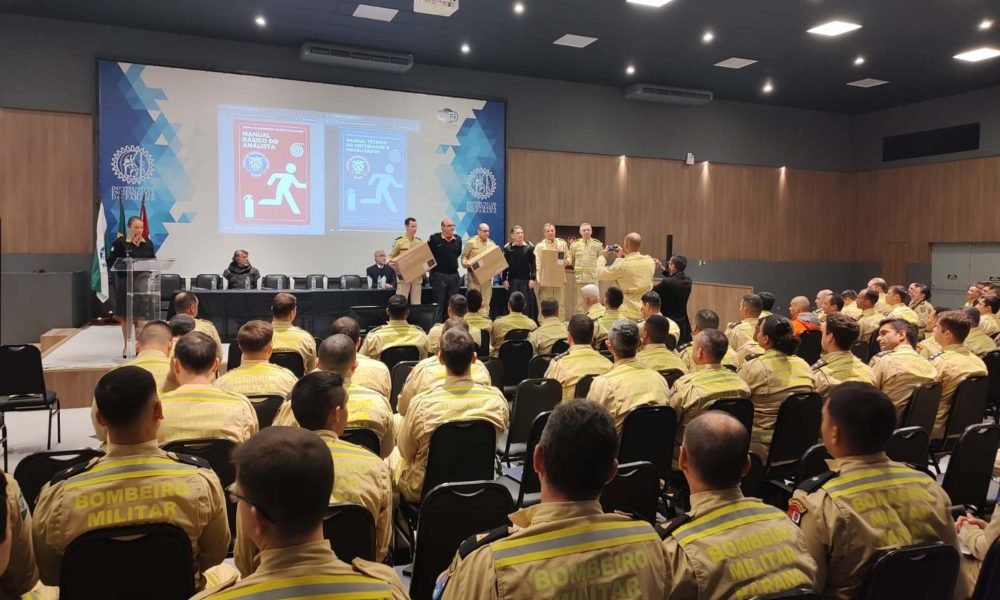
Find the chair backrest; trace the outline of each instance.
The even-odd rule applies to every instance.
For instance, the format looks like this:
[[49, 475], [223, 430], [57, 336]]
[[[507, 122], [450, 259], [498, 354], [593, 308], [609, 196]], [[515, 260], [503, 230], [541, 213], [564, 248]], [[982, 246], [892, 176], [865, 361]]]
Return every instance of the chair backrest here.
[[542, 355], [536, 355], [530, 359], [528, 369], [528, 377], [533, 379], [545, 377], [544, 376], [553, 358], [554, 354], [546, 354]]
[[280, 274], [269, 274], [262, 277], [261, 289], [279, 290], [290, 289], [291, 287], [289, 278], [287, 276]]
[[350, 308], [350, 316], [357, 321], [362, 332], [367, 332], [377, 327], [388, 324], [388, 315], [384, 306], [358, 306]]
[[570, 348], [568, 340], [562, 339], [555, 342], [552, 347], [551, 352], [553, 354], [559, 354], [567, 352]]
[[312, 289], [323, 289], [325, 286], [325, 275], [321, 274], [312, 274], [302, 277], [293, 277], [292, 280], [294, 288], [303, 290]]
[[725, 398], [714, 401], [708, 408], [711, 410], [716, 410], [728, 413], [739, 421], [746, 427], [748, 431], [752, 431], [752, 427], [754, 414], [754, 409], [752, 401], [747, 398]]
[[772, 466], [798, 462], [807, 450], [815, 444], [820, 435], [822, 398], [814, 392], [789, 394], [782, 402], [778, 414], [767, 460], [767, 473]]
[[356, 558], [371, 561], [376, 560], [376, 530], [374, 518], [363, 505], [351, 503], [337, 503], [329, 506], [323, 521], [323, 536], [329, 543], [338, 559], [349, 563]]
[[932, 435], [938, 408], [942, 395], [942, 386], [941, 382], [934, 381], [917, 385], [912, 392], [900, 421], [900, 427], [906, 428], [916, 426], [926, 430], [928, 436]]
[[817, 330], [807, 330], [800, 333], [800, 343], [795, 354], [811, 365], [819, 360], [822, 351], [821, 344], [822, 333]]
[[389, 399], [393, 412], [396, 412], [398, 403], [398, 397], [402, 390], [408, 377], [418, 361], [400, 361], [395, 364], [391, 370], [391, 389]]
[[921, 427], [914, 426], [897, 429], [890, 438], [885, 449], [886, 454], [891, 460], [908, 464], [922, 470], [927, 468], [930, 442], [930, 435]]
[[432, 327], [436, 323], [435, 319], [437, 304], [433, 303], [427, 304], [410, 305], [409, 310], [408, 322], [422, 328], [425, 332], [429, 332]]
[[950, 600], [953, 596], [954, 587], [959, 573], [959, 554], [953, 547], [940, 542], [896, 548], [878, 556], [872, 561], [858, 600], [883, 600], [887, 598], [919, 598], [923, 600]]
[[235, 468], [233, 464], [231, 455], [236, 443], [230, 440], [219, 438], [198, 438], [200, 439], [180, 440], [166, 443], [162, 447], [165, 451], [194, 456], [206, 460], [219, 478], [224, 489], [235, 481]]
[[480, 329], [480, 340], [479, 347], [477, 352], [479, 357], [488, 357], [490, 354], [490, 331], [487, 329]]
[[194, 593], [194, 564], [190, 537], [177, 526], [164, 523], [155, 523], [93, 530], [78, 537], [67, 546], [60, 568], [60, 598], [71, 600], [99, 598], [139, 598], [157, 600], [179, 600], [191, 597]]
[[[531, 378], [523, 381], [517, 386], [510, 418], [510, 423], [505, 452], [505, 456], [509, 455], [511, 444], [526, 443], [533, 423], [539, 414], [552, 410], [561, 402], [562, 388], [557, 380], [543, 378]], [[526, 455], [525, 460], [530, 460]]]
[[0, 346], [0, 396], [25, 395], [39, 395], [43, 397], [46, 391], [40, 348], [30, 345], [8, 345]]
[[852, 344], [850, 349], [851, 353], [861, 361], [867, 364], [869, 357], [869, 341], [865, 340], [857, 340]]
[[588, 374], [581, 377], [576, 384], [574, 392], [574, 397], [579, 398], [586, 398], [593, 381], [597, 375], [593, 374]]
[[490, 375], [491, 383], [492, 386], [503, 389], [504, 369], [502, 361], [498, 358], [488, 358], [483, 360], [485, 366]]
[[534, 494], [540, 492], [540, 481], [537, 473], [534, 468], [533, 457], [535, 448], [539, 442], [545, 426], [552, 411], [548, 411], [538, 414], [532, 423], [529, 433], [526, 445], [525, 460], [521, 477], [519, 494], [517, 499], [516, 506], [522, 506], [524, 498], [527, 494]]
[[993, 350], [985, 354], [982, 358], [987, 367], [990, 382], [988, 396], [990, 403], [995, 406], [1000, 406], [1000, 350]]
[[621, 436], [618, 458], [619, 463], [628, 463], [642, 461], [651, 462], [656, 468], [661, 479], [666, 479], [671, 471], [677, 422], [676, 413], [672, 407], [658, 404], [637, 406], [630, 410], [625, 418]]
[[973, 505], [980, 508], [986, 507], [986, 500], [998, 447], [1000, 443], [1000, 426], [988, 423], [980, 423], [968, 427], [961, 436], [953, 451], [941, 485], [951, 499], [953, 505]]
[[1000, 596], [1000, 538], [997, 538], [989, 548], [981, 566], [972, 597], [972, 600], [994, 600]]
[[499, 360], [504, 363], [503, 375], [503, 386], [515, 386], [528, 377], [529, 365], [533, 355], [533, 346], [526, 340], [515, 340], [505, 339], [499, 350]]
[[212, 281], [215, 281], [214, 289], [223, 289], [223, 280], [221, 276], [217, 274], [198, 274], [191, 283], [191, 288], [206, 289], [213, 289]]
[[436, 486], [445, 483], [484, 480], [493, 480], [495, 473], [495, 458], [497, 433], [493, 424], [483, 419], [470, 419], [448, 421], [437, 426], [432, 433], [429, 445], [427, 464], [421, 497], [425, 495]]
[[40, 489], [62, 470], [104, 455], [101, 451], [89, 448], [83, 449], [40, 452], [29, 455], [22, 459], [16, 467], [13, 474], [21, 489], [23, 496], [29, 506], [33, 511]]
[[358, 275], [341, 275], [341, 284], [344, 289], [362, 289], [362, 277]]
[[259, 430], [268, 427], [272, 424], [285, 399], [280, 395], [247, 395], [253, 406], [257, 416]]
[[282, 351], [273, 351], [268, 362], [284, 367], [292, 372], [298, 379], [304, 375], [305, 369], [304, 361], [302, 355], [295, 351]]
[[513, 505], [509, 492], [502, 484], [489, 480], [442, 484], [429, 491], [421, 505], [417, 530], [434, 533], [417, 536], [414, 552], [413, 572], [409, 592], [412, 600], [430, 600], [438, 575], [448, 567], [463, 541], [472, 536], [508, 524], [507, 515], [511, 512]]
[[380, 439], [375, 431], [365, 428], [351, 428], [345, 430], [341, 438], [345, 441], [366, 448], [377, 456], [380, 454]]
[[969, 426], [983, 421], [988, 403], [989, 383], [988, 377], [976, 376], [964, 378], [959, 384], [955, 393], [947, 421], [945, 433], [946, 438], [961, 435]]
[[530, 333], [529, 329], [513, 329], [508, 332], [504, 337], [504, 341], [527, 340]]
[[665, 369], [658, 372], [663, 376], [667, 383], [668, 387], [672, 388], [675, 382], [685, 374], [679, 369]]
[[805, 451], [800, 459], [798, 473], [796, 481], [801, 482], [828, 471], [828, 467], [826, 461], [832, 458], [825, 446], [821, 442], [811, 446]]
[[878, 341], [878, 328], [876, 328], [869, 337], [868, 342], [868, 361], [870, 362], [872, 358], [876, 356], [881, 350], [880, 345]]
[[411, 345], [395, 346], [383, 350], [379, 358], [388, 368], [391, 372], [396, 364], [405, 361], [419, 361], [420, 357], [419, 349], [415, 346]]
[[229, 342], [227, 354], [227, 371], [230, 371], [240, 366], [242, 361], [242, 351], [237, 341], [234, 341], [230, 343]]
[[605, 512], [622, 511], [655, 525], [660, 488], [660, 477], [655, 466], [647, 461], [619, 464], [616, 476], [601, 492], [600, 501]]
[[326, 276], [326, 289], [341, 289], [341, 276]]
[[745, 497], [760, 497], [765, 476], [763, 462], [758, 454], [750, 452], [750, 469], [741, 481], [741, 490]]
[[175, 292], [184, 289], [184, 281], [182, 277], [175, 273], [161, 273], [160, 285], [161, 287], [161, 301], [172, 301]]

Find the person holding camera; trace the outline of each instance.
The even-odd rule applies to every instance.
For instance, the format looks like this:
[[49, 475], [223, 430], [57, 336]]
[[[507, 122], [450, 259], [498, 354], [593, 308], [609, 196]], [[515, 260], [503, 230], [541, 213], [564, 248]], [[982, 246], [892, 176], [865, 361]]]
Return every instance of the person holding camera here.
[[[595, 274], [598, 281], [614, 281], [616, 286], [621, 289], [624, 299], [620, 309], [621, 317], [637, 322], [641, 315], [642, 296], [652, 290], [652, 284], [655, 267], [654, 259], [640, 252], [642, 240], [638, 233], [632, 232], [624, 238], [623, 248], [616, 245], [610, 245], [601, 253], [596, 266]], [[607, 266], [607, 259], [610, 254], [619, 258], [611, 266]]]

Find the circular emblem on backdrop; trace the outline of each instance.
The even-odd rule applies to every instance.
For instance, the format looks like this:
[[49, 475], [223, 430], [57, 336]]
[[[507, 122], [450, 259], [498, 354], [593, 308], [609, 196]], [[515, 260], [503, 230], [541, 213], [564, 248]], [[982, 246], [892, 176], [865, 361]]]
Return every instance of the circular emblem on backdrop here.
[[347, 175], [353, 179], [357, 180], [361, 180], [366, 178], [370, 175], [371, 169], [369, 161], [364, 156], [356, 155], [349, 158], [346, 164]]
[[244, 157], [242, 163], [243, 168], [253, 177], [259, 177], [265, 173], [269, 167], [269, 162], [267, 158], [264, 154], [257, 152], [251, 152]]
[[304, 143], [296, 142], [291, 145], [289, 150], [292, 157], [297, 158], [301, 158], [304, 154]]
[[470, 172], [467, 178], [467, 188], [472, 197], [478, 200], [483, 201], [488, 199], [496, 192], [496, 178], [490, 170], [482, 167], [477, 167]]
[[389, 152], [389, 158], [390, 162], [398, 164], [402, 159], [402, 155], [401, 151], [397, 149], [394, 149]]
[[123, 182], [132, 185], [139, 185], [145, 182], [152, 176], [154, 169], [154, 159], [150, 152], [137, 145], [127, 145], [119, 148], [114, 154], [111, 163], [114, 174]]

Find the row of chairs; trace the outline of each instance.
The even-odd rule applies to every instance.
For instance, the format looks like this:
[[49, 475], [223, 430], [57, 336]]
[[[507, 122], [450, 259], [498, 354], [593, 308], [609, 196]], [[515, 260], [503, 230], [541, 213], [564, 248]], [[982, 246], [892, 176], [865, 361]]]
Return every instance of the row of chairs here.
[[[321, 274], [311, 274], [303, 276], [289, 276], [281, 274], [268, 274], [259, 278], [258, 284], [251, 289], [280, 290], [287, 289], [298, 290], [321, 289], [367, 289], [369, 285], [367, 276], [355, 275], [328, 276]], [[170, 297], [173, 291], [186, 289], [199, 290], [224, 289], [226, 282], [219, 274], [200, 274], [188, 279], [173, 273], [162, 273], [161, 278], [161, 290], [170, 290]]]

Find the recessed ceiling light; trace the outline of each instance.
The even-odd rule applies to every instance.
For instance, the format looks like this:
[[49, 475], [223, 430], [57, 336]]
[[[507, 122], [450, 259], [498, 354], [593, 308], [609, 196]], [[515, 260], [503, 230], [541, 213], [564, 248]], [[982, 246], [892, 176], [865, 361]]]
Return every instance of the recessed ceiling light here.
[[566, 34], [553, 42], [553, 44], [578, 48], [583, 48], [595, 42], [599, 38], [570, 34]]
[[764, 83], [764, 84], [762, 88], [762, 92], [766, 94], [769, 94], [773, 92], [774, 88], [773, 83], [769, 80]]
[[359, 4], [353, 14], [354, 17], [369, 19], [387, 22], [391, 22], [399, 10], [363, 4]]
[[712, 42], [714, 39], [714, 34], [713, 32], [709, 30], [704, 33], [702, 37], [702, 41], [707, 44]]
[[257, 15], [254, 20], [255, 24], [260, 27], [265, 27], [267, 24], [266, 18], [262, 15]]
[[1000, 51], [992, 47], [982, 47], [971, 50], [955, 55], [954, 58], [960, 60], [970, 62], [978, 62], [1000, 56]]
[[809, 33], [827, 36], [830, 37], [837, 36], [862, 28], [858, 24], [834, 20], [824, 24], [819, 25], [808, 30]]
[[519, 15], [523, 13], [525, 9], [524, 4], [521, 2], [517, 2], [513, 5], [513, 9], [514, 13]]
[[864, 57], [859, 55], [860, 56], [856, 57], [853, 63], [855, 66], [859, 66], [865, 64], [865, 59]]
[[993, 19], [986, 18], [988, 19], [984, 19], [979, 23], [978, 28], [980, 31], [984, 31], [990, 29], [994, 23]]
[[629, 75], [634, 75], [636, 70], [634, 66], [629, 64], [626, 68], [626, 74]]
[[627, 4], [628, 3], [646, 6], [658, 8], [664, 6], [672, 0], [627, 0]]
[[883, 85], [889, 82], [885, 80], [876, 79], [872, 78], [866, 78], [847, 83], [848, 86], [863, 88], [868, 88]]
[[733, 57], [717, 63], [713, 66], [732, 69], [741, 69], [757, 62], [756, 60], [736, 57]]
[[467, 43], [463, 43], [460, 48], [460, 49], [463, 54], [467, 54], [470, 53], [471, 49], [470, 45]]

